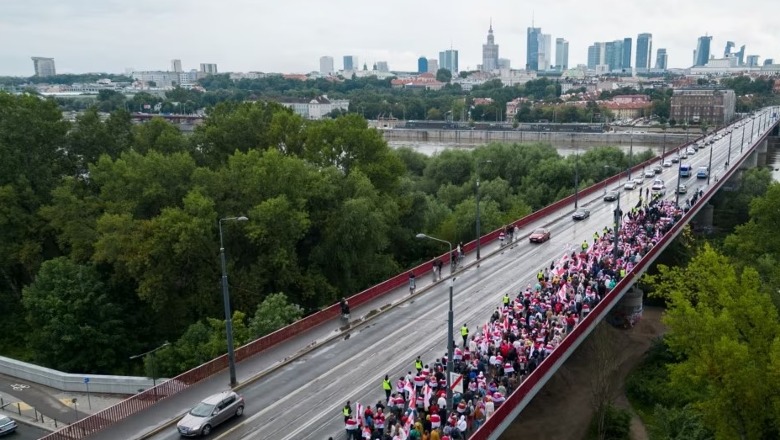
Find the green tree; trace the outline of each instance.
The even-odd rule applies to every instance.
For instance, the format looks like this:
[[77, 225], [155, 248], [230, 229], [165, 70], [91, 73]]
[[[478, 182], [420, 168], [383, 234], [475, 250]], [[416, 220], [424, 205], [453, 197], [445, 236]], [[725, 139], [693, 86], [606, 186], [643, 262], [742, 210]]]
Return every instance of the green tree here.
[[755, 384], [772, 384], [769, 373], [771, 362], [770, 353], [780, 336], [777, 310], [767, 295], [760, 292], [758, 274], [752, 268], [745, 268], [739, 275], [727, 259], [707, 244], [685, 269], [659, 266], [659, 274], [647, 277], [657, 295], [662, 295], [669, 305], [663, 320], [669, 330], [666, 337], [670, 350], [684, 360], [669, 366], [671, 373], [671, 385], [681, 393], [693, 396], [707, 426], [712, 428], [718, 438], [759, 439], [776, 436], [774, 413], [766, 412], [766, 404], [776, 399], [776, 386], [755, 387]]
[[439, 68], [436, 73], [436, 80], [440, 82], [447, 83], [451, 82], [452, 76], [452, 72], [448, 69], [443, 68]]
[[122, 300], [111, 295], [93, 266], [76, 264], [63, 256], [43, 263], [33, 283], [23, 290], [23, 300], [27, 321], [33, 330], [27, 336], [35, 361], [64, 371], [90, 373], [112, 371], [126, 353], [127, 341], [131, 339], [121, 304]]
[[283, 293], [275, 293], [266, 297], [258, 306], [254, 316], [250, 319], [249, 328], [253, 337], [257, 338], [273, 332], [299, 319], [303, 316], [303, 309], [296, 304], [288, 302], [287, 296]]

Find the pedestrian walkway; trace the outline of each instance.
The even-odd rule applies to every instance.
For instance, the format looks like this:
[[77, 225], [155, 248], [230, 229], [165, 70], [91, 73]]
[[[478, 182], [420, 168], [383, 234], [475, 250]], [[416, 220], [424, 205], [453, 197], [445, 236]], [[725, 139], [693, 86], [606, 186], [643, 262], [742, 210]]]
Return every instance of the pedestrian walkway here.
[[64, 392], [38, 384], [27, 382], [0, 374], [0, 414], [4, 414], [14, 418], [19, 421], [52, 431], [99, 411], [109, 407], [124, 399], [126, 397], [91, 393], [89, 396], [81, 393]]

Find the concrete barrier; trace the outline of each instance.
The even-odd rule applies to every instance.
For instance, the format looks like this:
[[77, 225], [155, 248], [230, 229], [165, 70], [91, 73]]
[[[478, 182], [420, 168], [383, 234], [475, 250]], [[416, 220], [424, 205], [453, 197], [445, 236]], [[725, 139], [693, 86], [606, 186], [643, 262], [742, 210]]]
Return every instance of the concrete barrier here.
[[[89, 391], [97, 393], [133, 395], [140, 390], [153, 387], [153, 382], [150, 378], [129, 376], [96, 375], [82, 374], [72, 374], [0, 356], [0, 371], [9, 376], [17, 378], [21, 381], [25, 381], [46, 386], [63, 391], [80, 392], [86, 392], [85, 378], [89, 378]], [[159, 379], [163, 381], [167, 379]]]

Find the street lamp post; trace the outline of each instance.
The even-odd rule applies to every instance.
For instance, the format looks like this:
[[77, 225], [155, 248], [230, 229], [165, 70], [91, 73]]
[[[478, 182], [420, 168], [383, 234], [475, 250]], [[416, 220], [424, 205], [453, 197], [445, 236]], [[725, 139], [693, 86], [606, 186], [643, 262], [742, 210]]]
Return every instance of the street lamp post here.
[[676, 202], [675, 202], [679, 209], [680, 183], [681, 185], [681, 168], [682, 162], [683, 162], [681, 157], [679, 157], [679, 148], [678, 150], [678, 168], [677, 183], [675, 192], [676, 199], [675, 197]]
[[729, 133], [730, 135], [729, 139], [729, 143], [728, 154], [726, 163], [727, 167], [730, 163], [730, 157], [732, 144], [733, 132], [733, 127], [732, 129]]
[[157, 395], [156, 384], [156, 373], [155, 354], [157, 351], [170, 345], [170, 343], [166, 341], [166, 342], [159, 346], [153, 349], [143, 353], [129, 357], [131, 358], [128, 359], [133, 360], [144, 357], [148, 355], [150, 356], [150, 368], [151, 376], [153, 380], [153, 384], [154, 394]]
[[712, 162], [712, 157], [714, 145], [715, 144], [711, 144], [710, 147], [709, 161], [708, 165], [707, 182], [709, 186], [712, 172], [711, 166]]
[[617, 270], [617, 261], [619, 257], [619, 232], [620, 222], [622, 215], [620, 209], [620, 194], [618, 193], [617, 201], [615, 210], [614, 215], [615, 224], [614, 229], [614, 250], [613, 248], [615, 263], [615, 267]]
[[475, 188], [476, 196], [476, 259], [480, 260], [481, 256], [480, 251], [481, 225], [480, 209], [479, 172], [479, 165], [482, 163], [492, 163], [492, 160], [486, 160], [482, 161], [476, 161], [475, 169], [476, 179], [476, 190]]
[[628, 180], [631, 180], [631, 173], [633, 158], [633, 130], [630, 135], [630, 150], [629, 155], [628, 168], [627, 172], [628, 176], [627, 175]]
[[[454, 270], [452, 264], [450, 264], [449, 302], [448, 313], [448, 350], [446, 370], [446, 384], [447, 388], [446, 392], [446, 396], [448, 404], [448, 410], [452, 410], [452, 403], [453, 405], [452, 395], [451, 378], [453, 367], [454, 336], [453, 333], [454, 318], [453, 313], [453, 289], [454, 279], [452, 275]], [[452, 243], [448, 241], [430, 236], [422, 233], [415, 234], [417, 239], [427, 239], [447, 244], [449, 247], [449, 255], [452, 259]]]
[[226, 263], [224, 244], [223, 237], [222, 223], [228, 221], [248, 221], [248, 217], [243, 216], [231, 217], [223, 218], [218, 221], [220, 241], [220, 254], [222, 274], [222, 290], [226, 323], [226, 332], [230, 382], [230, 386], [233, 387], [237, 384], [235, 364], [235, 359], [232, 330], [232, 318], [231, 314]]
[[743, 124], [740, 126], [742, 133], [741, 139], [740, 154], [742, 154], [744, 146], [744, 137], [746, 130], [744, 126], [744, 124]]
[[[575, 184], [574, 191], [575, 200], [574, 207], [576, 211], [578, 208], [578, 187], [579, 175], [578, 160], [579, 156], [578, 151], [578, 146], [577, 148], [575, 158], [575, 177], [574, 186]], [[573, 134], [572, 137], [573, 139]]]

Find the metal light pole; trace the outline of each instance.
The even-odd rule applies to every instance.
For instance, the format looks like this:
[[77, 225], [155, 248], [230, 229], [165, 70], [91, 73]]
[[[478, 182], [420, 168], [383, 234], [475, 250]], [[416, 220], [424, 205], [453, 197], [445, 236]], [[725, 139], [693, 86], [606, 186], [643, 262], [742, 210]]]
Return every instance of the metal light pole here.
[[618, 193], [616, 208], [614, 214], [615, 219], [614, 236], [614, 247], [613, 251], [614, 251], [615, 266], [617, 269], [617, 261], [619, 257], [619, 233], [620, 221], [622, 216], [620, 212], [620, 194]]
[[[446, 385], [447, 383], [446, 397], [448, 404], [448, 410], [452, 410], [453, 398], [451, 384], [451, 378], [453, 367], [453, 353], [454, 349], [453, 345], [454, 341], [453, 328], [454, 323], [453, 310], [453, 289], [454, 279], [452, 275], [454, 270], [452, 264], [450, 264], [449, 302], [448, 313], [448, 355], [446, 369]], [[427, 239], [447, 244], [449, 247], [449, 253], [451, 259], [452, 257], [452, 243], [448, 241], [430, 236], [422, 233], [415, 234], [417, 239]]]
[[668, 126], [668, 124], [664, 124], [662, 128], [663, 130], [663, 146], [662, 157], [662, 162], [664, 161], [665, 157], [665, 152], [667, 144], [666, 143], [666, 133]]
[[479, 165], [482, 163], [492, 163], [492, 160], [486, 160], [482, 161], [477, 161], [475, 166], [476, 182], [476, 246], [476, 259], [478, 260], [481, 258], [480, 249], [481, 227], [480, 208], [479, 174]]
[[576, 211], [578, 208], [578, 182], [579, 178], [578, 171], [578, 156], [579, 158], [578, 150], [578, 146], [577, 148], [575, 158], [575, 178], [574, 185], [575, 185], [574, 192], [575, 200], [574, 207]]
[[726, 163], [727, 167], [730, 163], [730, 158], [732, 143], [733, 133], [733, 129], [729, 132], [730, 136], [729, 139], [729, 143], [728, 154]]
[[631, 180], [631, 173], [633, 157], [633, 130], [630, 135], [630, 151], [629, 155], [628, 168], [627, 172], [628, 176], [627, 175], [628, 180]]
[[708, 166], [707, 181], [708, 186], [710, 183], [711, 176], [712, 172], [711, 168], [712, 160], [712, 156], [713, 152], [714, 144], [711, 144], [710, 147], [709, 162]]
[[222, 273], [222, 290], [226, 323], [226, 332], [230, 382], [230, 386], [233, 387], [237, 384], [235, 364], [235, 359], [232, 330], [232, 318], [230, 308], [230, 304], [225, 252], [223, 238], [222, 223], [226, 221], [248, 221], [248, 217], [243, 216], [231, 217], [223, 218], [218, 221], [220, 241], [220, 254]]
[[755, 121], [755, 117], [752, 118], [751, 129], [751, 134], [750, 139], [751, 145], [753, 142], [754, 131]]
[[154, 394], [157, 395], [156, 384], [156, 371], [155, 356], [155, 352], [170, 345], [170, 343], [166, 341], [166, 342], [159, 346], [153, 349], [143, 353], [129, 357], [131, 358], [128, 359], [132, 360], [150, 355], [150, 363], [151, 375], [153, 380], [153, 384]]
[[741, 128], [742, 134], [741, 141], [740, 154], [742, 154], [744, 146], [744, 137], [746, 130], [744, 126], [744, 124], [742, 124], [740, 128]]
[[678, 168], [677, 183], [675, 192], [676, 197], [675, 202], [678, 208], [679, 208], [680, 185], [681, 183], [681, 166], [683, 161], [681, 157], [679, 157], [679, 147], [678, 150]]

